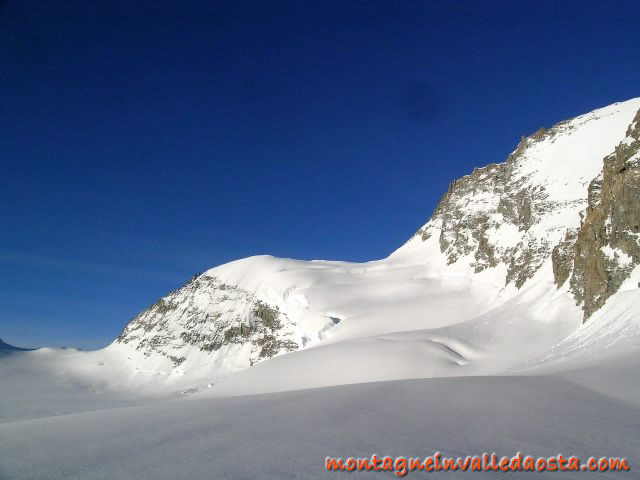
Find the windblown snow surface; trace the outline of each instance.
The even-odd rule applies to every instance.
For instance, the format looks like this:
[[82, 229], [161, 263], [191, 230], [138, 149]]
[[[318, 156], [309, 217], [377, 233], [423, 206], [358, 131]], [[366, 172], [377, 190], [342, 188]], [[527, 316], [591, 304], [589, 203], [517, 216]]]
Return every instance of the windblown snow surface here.
[[[636, 478], [640, 463], [640, 268], [636, 268], [622, 288], [582, 326], [582, 312], [566, 289], [554, 286], [550, 257], [520, 289], [505, 283], [505, 263], [475, 273], [471, 254], [449, 265], [435, 234], [424, 240], [416, 236], [386, 259], [360, 264], [324, 261], [299, 261], [259, 255], [220, 266], [203, 273], [245, 290], [285, 313], [302, 348], [243, 369], [244, 347], [240, 344], [222, 354], [184, 353], [189, 359], [180, 366], [168, 366], [166, 359], [143, 354], [133, 346], [117, 343], [95, 352], [47, 348], [34, 351], [3, 350], [0, 360], [0, 479], [248, 479], [395, 478], [392, 472], [326, 472], [325, 457], [369, 457], [373, 454], [410, 457], [479, 455], [485, 452], [512, 457], [517, 451], [530, 456], [626, 457], [631, 471], [587, 473], [525, 472], [507, 474], [522, 478], [563, 477]], [[560, 229], [579, 226], [579, 212], [564, 209], [586, 206], [586, 184], [599, 173], [603, 158], [622, 138], [640, 103], [636, 99], [601, 109], [568, 122], [564, 133], [530, 151], [530, 180], [546, 187], [549, 198], [561, 205], [533, 233], [561, 239]], [[408, 478], [496, 477], [496, 472], [409, 472]], [[496, 230], [493, 242], [517, 245], [528, 232]]]

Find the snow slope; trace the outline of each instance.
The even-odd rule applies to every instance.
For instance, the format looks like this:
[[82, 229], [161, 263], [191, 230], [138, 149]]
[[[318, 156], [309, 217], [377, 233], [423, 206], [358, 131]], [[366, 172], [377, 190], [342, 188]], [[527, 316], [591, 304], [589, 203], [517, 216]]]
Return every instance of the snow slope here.
[[[445, 456], [481, 455], [484, 451], [511, 456], [518, 451], [531, 456], [576, 455], [585, 460], [591, 456], [625, 456], [632, 472], [598, 472], [593, 478], [632, 478], [638, 465], [640, 414], [638, 403], [630, 405], [559, 378], [549, 377], [474, 377], [395, 381], [229, 398], [196, 400], [191, 398], [149, 406], [121, 408], [0, 424], [0, 479], [13, 480], [42, 478], [96, 480], [128, 479], [173, 480], [199, 478], [215, 480], [353, 478], [395, 478], [396, 474], [325, 472], [324, 457], [369, 457], [373, 454], [424, 458], [439, 451]], [[449, 473], [429, 473], [428, 478], [496, 478], [495, 472], [457, 474]], [[515, 478], [559, 478], [558, 472], [525, 472], [509, 474]], [[582, 472], [563, 472], [561, 478], [582, 478], [589, 475]], [[421, 478], [426, 472], [413, 472], [406, 478]]]
[[140, 388], [132, 389], [128, 370], [113, 368], [114, 365], [122, 364], [119, 356], [111, 362], [112, 367], [105, 371], [105, 350], [90, 352], [68, 349], [45, 348], [32, 351], [16, 351], [0, 358], [0, 424], [2, 422], [69, 414], [83, 411], [152, 402], [167, 396], [161, 388], [144, 390]]

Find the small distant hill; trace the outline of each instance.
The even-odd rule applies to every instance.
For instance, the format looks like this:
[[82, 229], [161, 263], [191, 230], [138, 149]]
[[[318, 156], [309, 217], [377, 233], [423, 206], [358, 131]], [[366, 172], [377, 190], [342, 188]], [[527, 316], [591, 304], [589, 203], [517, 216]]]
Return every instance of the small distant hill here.
[[0, 339], [0, 356], [16, 352], [33, 350], [34, 349], [23, 348], [14, 346], [7, 343]]

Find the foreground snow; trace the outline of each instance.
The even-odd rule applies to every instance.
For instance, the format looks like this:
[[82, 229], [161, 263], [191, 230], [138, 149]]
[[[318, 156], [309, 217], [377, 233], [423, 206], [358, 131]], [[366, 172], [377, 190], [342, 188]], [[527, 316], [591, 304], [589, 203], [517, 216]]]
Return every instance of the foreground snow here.
[[[531, 456], [575, 455], [585, 459], [591, 456], [626, 456], [633, 472], [598, 473], [598, 478], [632, 478], [634, 467], [638, 464], [640, 416], [639, 403], [627, 403], [555, 376], [534, 377], [473, 377], [381, 382], [273, 394], [217, 399], [188, 399], [141, 407], [120, 408], [0, 424], [1, 451], [0, 476], [7, 479], [178, 479], [201, 478], [227, 479], [394, 478], [395, 474], [325, 472], [324, 457], [368, 457], [372, 454], [423, 457], [439, 450], [444, 455], [464, 456], [489, 452], [510, 456], [519, 451]], [[521, 473], [516, 478], [556, 477], [558, 473]], [[563, 478], [581, 478], [584, 474], [564, 473]], [[445, 473], [441, 478], [458, 477], [455, 473]], [[409, 474], [418, 477], [425, 472]], [[486, 477], [477, 473], [467, 475]]]

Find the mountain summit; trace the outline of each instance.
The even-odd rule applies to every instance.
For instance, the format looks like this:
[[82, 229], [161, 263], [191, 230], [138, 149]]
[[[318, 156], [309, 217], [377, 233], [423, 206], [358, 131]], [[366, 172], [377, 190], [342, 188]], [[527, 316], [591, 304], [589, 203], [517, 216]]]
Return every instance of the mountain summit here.
[[23, 348], [14, 346], [7, 343], [0, 339], [0, 356], [12, 353], [17, 352], [31, 351], [32, 349]]

